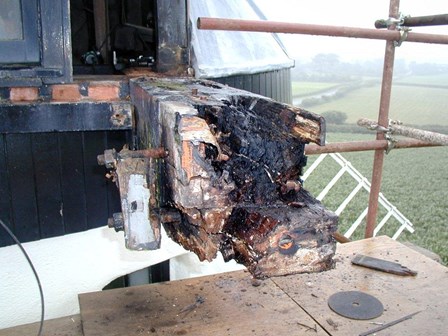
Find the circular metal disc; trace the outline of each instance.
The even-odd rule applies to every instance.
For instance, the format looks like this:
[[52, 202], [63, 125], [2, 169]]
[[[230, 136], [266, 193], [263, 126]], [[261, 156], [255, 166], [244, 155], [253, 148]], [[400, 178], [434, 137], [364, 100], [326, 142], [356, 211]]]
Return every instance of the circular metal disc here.
[[339, 292], [332, 295], [328, 300], [328, 304], [331, 309], [338, 314], [348, 318], [359, 320], [364, 320], [376, 318], [382, 314], [384, 310], [382, 303], [376, 298], [371, 295], [358, 291], [346, 291], [344, 292]]

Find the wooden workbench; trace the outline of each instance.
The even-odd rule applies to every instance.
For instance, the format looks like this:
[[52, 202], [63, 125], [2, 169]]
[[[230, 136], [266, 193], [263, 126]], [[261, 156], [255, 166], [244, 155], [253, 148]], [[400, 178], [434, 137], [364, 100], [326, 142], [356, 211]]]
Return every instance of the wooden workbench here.
[[[84, 336], [103, 335], [111, 336], [144, 335], [341, 335], [356, 335], [379, 326], [373, 323], [386, 323], [418, 311], [422, 311], [410, 319], [377, 333], [377, 335], [447, 335], [448, 309], [448, 268], [387, 237], [378, 237], [337, 246], [336, 269], [326, 272], [273, 278], [255, 283], [249, 273], [241, 271], [185, 280], [84, 294], [80, 295], [81, 318]], [[361, 321], [345, 318], [335, 313], [328, 307], [327, 300], [333, 293], [351, 290], [363, 291], [377, 297], [383, 304], [386, 311], [377, 319]], [[403, 277], [352, 265], [351, 260], [358, 253], [397, 262], [419, 273], [414, 277]], [[57, 333], [47, 323], [48, 336], [64, 334], [61, 325]], [[0, 335], [17, 335], [12, 333], [5, 334], [0, 331]], [[71, 323], [72, 332], [76, 324]], [[77, 336], [82, 334], [70, 333]]]

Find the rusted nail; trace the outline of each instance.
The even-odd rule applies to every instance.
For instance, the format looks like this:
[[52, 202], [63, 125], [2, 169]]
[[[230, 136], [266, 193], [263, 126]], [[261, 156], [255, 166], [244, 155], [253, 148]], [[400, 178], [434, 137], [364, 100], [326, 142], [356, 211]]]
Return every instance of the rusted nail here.
[[132, 150], [124, 149], [119, 152], [119, 156], [122, 158], [164, 158], [168, 156], [169, 152], [162, 147], [158, 148], [155, 148], [139, 150]]

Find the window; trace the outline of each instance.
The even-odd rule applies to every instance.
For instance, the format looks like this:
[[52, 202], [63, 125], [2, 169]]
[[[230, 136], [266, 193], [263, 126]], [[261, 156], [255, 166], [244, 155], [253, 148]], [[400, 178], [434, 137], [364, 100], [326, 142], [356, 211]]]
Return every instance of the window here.
[[0, 87], [19, 85], [35, 85], [70, 82], [72, 78], [70, 31], [69, 0], [0, 0]]
[[37, 13], [37, 2], [32, 0], [2, 0], [0, 3], [0, 47], [2, 51], [0, 54], [0, 62], [6, 64], [38, 63], [40, 58]]

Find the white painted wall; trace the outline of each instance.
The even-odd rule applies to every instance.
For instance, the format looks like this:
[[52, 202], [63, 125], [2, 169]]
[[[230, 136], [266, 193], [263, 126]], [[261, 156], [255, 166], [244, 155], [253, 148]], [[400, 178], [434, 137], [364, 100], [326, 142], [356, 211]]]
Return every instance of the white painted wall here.
[[[172, 279], [178, 279], [239, 269], [243, 267], [234, 262], [224, 263], [221, 257], [211, 263], [200, 263], [196, 255], [188, 252], [168, 238], [163, 229], [161, 249], [153, 251], [130, 251], [125, 248], [123, 233], [117, 233], [113, 230], [105, 227], [74, 234], [27, 243], [23, 244], [33, 263], [39, 275], [43, 287], [45, 302], [45, 320], [79, 313], [78, 294], [100, 290], [106, 285], [118, 277], [169, 259], [173, 260], [170, 269]], [[0, 329], [33, 322], [40, 320], [40, 298], [36, 281], [26, 260], [17, 246], [13, 245], [6, 247], [0, 248]]]
[[[79, 313], [78, 298], [79, 293], [89, 292], [101, 290], [107, 284], [118, 277], [188, 252], [172, 241], [163, 233], [161, 249], [154, 251], [130, 251], [125, 249], [123, 233], [118, 233], [106, 227], [73, 234], [23, 244], [38, 272], [43, 288], [46, 308], [45, 319], [49, 319]], [[26, 260], [16, 245], [0, 248], [0, 329], [22, 324], [38, 321], [40, 317], [40, 299], [37, 285], [31, 270]]]
[[216, 258], [211, 262], [200, 262], [196, 254], [190, 252], [178, 256], [170, 260], [170, 280], [177, 280], [208, 275], [232, 271], [245, 269], [245, 266], [238, 264], [233, 260], [225, 262], [221, 254], [219, 252]]

